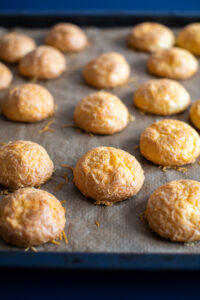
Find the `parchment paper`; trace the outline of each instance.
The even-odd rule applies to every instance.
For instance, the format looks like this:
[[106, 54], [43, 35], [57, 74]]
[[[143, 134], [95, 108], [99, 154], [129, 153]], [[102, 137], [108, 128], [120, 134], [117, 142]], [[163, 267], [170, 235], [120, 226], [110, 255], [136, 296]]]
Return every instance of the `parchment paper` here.
[[[195, 246], [188, 247], [182, 244], [174, 243], [163, 239], [151, 232], [147, 225], [142, 223], [138, 216], [145, 210], [148, 197], [159, 186], [169, 181], [184, 178], [200, 180], [200, 166], [197, 161], [192, 165], [187, 166], [187, 173], [181, 173], [175, 170], [168, 170], [164, 172], [156, 166], [144, 159], [139, 153], [139, 149], [134, 147], [139, 144], [140, 134], [146, 126], [157, 120], [164, 119], [161, 117], [141, 114], [133, 105], [132, 99], [134, 91], [138, 85], [153, 77], [146, 72], [146, 62], [148, 54], [134, 51], [126, 47], [126, 38], [131, 28], [105, 29], [90, 28], [85, 30], [90, 39], [91, 45], [83, 53], [66, 55], [68, 70], [58, 79], [46, 81], [38, 81], [38, 83], [46, 87], [53, 95], [58, 106], [55, 118], [55, 123], [50, 126], [55, 132], [46, 132], [38, 135], [38, 130], [44, 127], [48, 121], [35, 124], [22, 124], [9, 121], [0, 114], [0, 142], [6, 142], [19, 139], [35, 141], [45, 147], [54, 162], [56, 170], [52, 179], [40, 188], [51, 192], [60, 200], [66, 200], [65, 206], [67, 211], [66, 216], [67, 221], [65, 231], [70, 243], [66, 245], [63, 240], [59, 246], [48, 243], [37, 248], [38, 251], [69, 251], [102, 252], [151, 253], [200, 253], [200, 244], [196, 242]], [[85, 85], [82, 78], [82, 68], [89, 60], [106, 51], [116, 51], [124, 54], [131, 67], [132, 77], [135, 81], [123, 86], [109, 91], [117, 95], [127, 106], [131, 114], [135, 116], [135, 121], [130, 123], [123, 132], [110, 136], [101, 136], [95, 135], [91, 136], [86, 133], [77, 132], [74, 128], [62, 128], [62, 124], [73, 124], [73, 111], [77, 103], [86, 95], [96, 90]], [[73, 176], [70, 170], [61, 168], [61, 164], [67, 164], [74, 167], [77, 160], [87, 151], [96, 146], [109, 146], [118, 147], [129, 152], [139, 160], [145, 172], [145, 183], [137, 196], [110, 207], [96, 206], [92, 200], [86, 198], [80, 193], [72, 182]], [[200, 97], [200, 72], [191, 79], [181, 82], [191, 94], [192, 102]], [[14, 30], [33, 36], [38, 44], [42, 44], [47, 30], [24, 30], [18, 28]], [[19, 76], [16, 66], [9, 66], [15, 75], [11, 86], [29, 81]], [[58, 184], [64, 181], [63, 175], [66, 171], [70, 179], [69, 183], [64, 185], [62, 189], [58, 191], [54, 190]], [[188, 110], [183, 113], [170, 117], [188, 122]], [[0, 250], [7, 250], [12, 251], [17, 249], [0, 240]], [[0, 35], [4, 33], [6, 29], [0, 28]], [[95, 225], [96, 220], [100, 223], [99, 227]], [[1, 92], [1, 98], [6, 92]]]

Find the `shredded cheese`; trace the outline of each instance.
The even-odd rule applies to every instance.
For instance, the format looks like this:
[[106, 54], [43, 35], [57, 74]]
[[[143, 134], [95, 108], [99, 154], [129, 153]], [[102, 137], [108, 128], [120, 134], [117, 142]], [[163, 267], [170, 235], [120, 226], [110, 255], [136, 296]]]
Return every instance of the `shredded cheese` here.
[[142, 212], [139, 216], [140, 221], [144, 224], [146, 225], [147, 223], [147, 221], [145, 217], [145, 212]]
[[181, 167], [171, 167], [163, 166], [165, 167], [162, 166], [157, 167], [159, 168], [164, 172], [166, 172], [167, 169], [173, 169], [179, 172], [185, 173], [186, 171], [187, 173], [187, 168]]
[[1, 190], [0, 193], [0, 195], [8, 195], [9, 193], [9, 191], [7, 190]]
[[100, 227], [100, 223], [97, 221], [95, 221], [95, 225], [98, 227]]
[[164, 172], [166, 172], [167, 168], [166, 166], [165, 166], [160, 169]]
[[69, 180], [68, 174], [65, 172], [63, 176], [63, 177], [65, 181], [64, 182], [60, 182], [56, 187], [55, 190], [58, 191], [61, 189], [63, 189], [61, 188], [65, 185], [63, 184], [68, 184]]
[[69, 181], [69, 179], [67, 173], [65, 172], [63, 176], [65, 180], [66, 185]]
[[186, 242], [185, 241], [184, 246], [191, 247], [192, 247], [196, 244], [193, 242]]
[[58, 184], [55, 188], [56, 191], [60, 191], [58, 190], [62, 189], [63, 185], [64, 187], [65, 182], [62, 182]]
[[39, 252], [38, 251], [35, 247], [31, 246], [30, 249], [35, 252]]
[[187, 173], [187, 168], [181, 167], [175, 167], [174, 169], [179, 172], [185, 173], [186, 171]]
[[167, 172], [165, 171], [171, 167], [163, 166], [165, 167], [161, 166], [158, 166], [158, 168], [162, 170], [163, 172]]
[[52, 240], [51, 243], [59, 246], [60, 244], [61, 243], [55, 240]]
[[62, 234], [66, 244], [70, 243], [69, 242], [66, 235], [64, 231], [62, 231]]
[[47, 132], [55, 132], [55, 130], [48, 127], [51, 125], [55, 122], [55, 119], [53, 119], [47, 123], [43, 128], [38, 131], [39, 134], [49, 131]]
[[74, 168], [71, 166], [66, 164], [62, 164], [61, 167], [63, 168], [67, 168], [71, 170], [73, 173]]
[[134, 122], [135, 121], [135, 117], [133, 115], [129, 113], [129, 120], [130, 122]]
[[66, 203], [66, 200], [61, 200], [60, 202], [63, 204], [64, 203]]

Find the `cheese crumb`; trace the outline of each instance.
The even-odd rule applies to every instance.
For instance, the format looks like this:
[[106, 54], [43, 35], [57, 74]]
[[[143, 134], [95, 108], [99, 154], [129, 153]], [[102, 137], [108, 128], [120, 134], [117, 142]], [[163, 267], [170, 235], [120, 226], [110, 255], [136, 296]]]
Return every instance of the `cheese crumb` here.
[[135, 121], [135, 117], [133, 115], [129, 113], [129, 120], [130, 122], [134, 122]]
[[69, 168], [73, 173], [74, 168], [71, 166], [66, 164], [62, 164], [61, 167], [64, 168]]
[[65, 182], [62, 182], [58, 184], [55, 188], [56, 191], [60, 191], [58, 190], [62, 189], [63, 185], [64, 187]]
[[185, 241], [184, 246], [191, 247], [192, 247], [196, 244], [193, 242], [186, 242]]
[[62, 231], [62, 234], [66, 244], [70, 243], [69, 242], [66, 235], [64, 231]]
[[100, 227], [100, 223], [97, 221], [95, 221], [95, 225], [98, 227]]
[[35, 247], [31, 246], [30, 249], [35, 252], [39, 252], [38, 251]]
[[145, 212], [146, 211], [142, 212], [139, 216], [140, 221], [145, 225], [147, 224], [147, 221], [145, 217]]
[[63, 204], [64, 203], [66, 203], [66, 200], [61, 200], [60, 202]]
[[38, 131], [39, 134], [49, 131], [50, 132], [55, 132], [55, 130], [48, 127], [55, 122], [55, 119], [53, 119], [47, 123], [43, 128]]
[[55, 240], [52, 240], [51, 243], [59, 246], [60, 244], [61, 243]]
[[8, 195], [9, 193], [9, 191], [7, 190], [1, 190], [0, 193], [0, 195]]
[[187, 168], [181, 167], [175, 167], [174, 169], [178, 171], [178, 172], [182, 172], [183, 173], [187, 172]]
[[67, 173], [65, 172], [63, 176], [65, 180], [66, 185], [69, 181], [69, 179]]

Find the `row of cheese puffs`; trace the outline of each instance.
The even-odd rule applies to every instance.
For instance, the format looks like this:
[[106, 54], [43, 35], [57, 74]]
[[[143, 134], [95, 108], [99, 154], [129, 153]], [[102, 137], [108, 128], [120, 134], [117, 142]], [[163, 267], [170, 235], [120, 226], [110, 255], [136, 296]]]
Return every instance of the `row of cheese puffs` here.
[[[31, 188], [44, 183], [50, 178], [53, 172], [53, 164], [44, 148], [35, 143], [23, 141], [17, 141], [0, 147], [0, 184], [13, 189], [24, 187], [28, 188], [18, 190], [4, 198], [0, 203], [0, 233], [4, 239], [12, 244], [22, 247], [37, 245], [52, 240], [61, 234], [65, 225], [65, 219], [64, 210], [58, 200], [47, 192]], [[93, 198], [97, 204], [111, 205], [115, 202], [126, 199], [136, 194], [142, 186], [144, 179], [144, 173], [138, 161], [130, 154], [122, 150], [109, 147], [99, 147], [89, 151], [78, 161], [74, 170], [74, 183], [85, 196]], [[66, 68], [66, 63], [64, 57], [56, 48], [64, 52], [77, 52], [85, 48], [88, 44], [88, 39], [79, 27], [69, 24], [60, 24], [53, 27], [48, 34], [46, 41], [49, 46], [40, 46], [35, 49], [34, 41], [29, 41], [33, 48], [22, 54], [19, 49], [27, 37], [11, 33], [4, 36], [0, 42], [0, 57], [8, 62], [19, 62], [19, 71], [23, 76], [44, 79], [57, 78]], [[151, 228], [162, 236], [177, 241], [191, 241], [199, 239], [199, 217], [195, 210], [199, 205], [197, 200], [200, 190], [200, 183], [189, 180], [183, 180], [166, 184], [158, 189], [149, 199], [146, 212], [146, 216]], [[155, 123], [146, 128], [143, 132], [140, 139], [140, 146], [141, 154], [149, 160], [163, 166], [180, 166], [194, 162], [200, 153], [200, 139], [198, 133], [186, 123], [174, 120], [164, 120]], [[196, 58], [187, 51], [177, 48], [171, 48], [175, 40], [172, 32], [164, 26], [156, 23], [143, 23], [134, 28], [128, 39], [131, 47], [146, 51], [153, 51], [148, 60], [148, 70], [157, 75], [177, 79], [189, 78], [198, 71], [198, 65]], [[125, 128], [129, 120], [128, 111], [120, 99], [110, 93], [98, 92], [85, 97], [77, 106], [74, 113], [74, 118], [77, 125], [87, 131], [102, 134], [112, 134]], [[7, 94], [3, 106], [3, 112], [7, 118], [17, 121], [28, 122], [35, 122], [45, 119], [54, 113], [54, 105], [53, 98], [49, 92], [41, 86], [32, 84], [26, 84], [14, 88]], [[161, 79], [148, 82], [139, 87], [134, 96], [134, 102], [142, 111], [163, 115], [168, 115], [184, 111], [190, 102], [190, 96], [184, 88], [173, 80]], [[114, 87], [126, 83], [130, 75], [130, 68], [122, 54], [110, 52], [102, 55], [87, 64], [83, 73], [85, 81], [96, 88], [103, 88]], [[178, 45], [196, 54], [200, 24], [192, 24], [183, 29], [178, 38]], [[196, 126], [200, 123], [198, 103], [191, 108], [191, 118]], [[195, 41], [191, 43], [190, 35]], [[10, 82], [13, 77], [10, 73]], [[187, 42], [184, 43], [184, 35]], [[20, 49], [28, 49], [24, 46]]]
[[[47, 35], [45, 42], [48, 46], [43, 46], [36, 47], [35, 41], [25, 35], [17, 33], [6, 33], [0, 40], [0, 58], [6, 62], [11, 63], [15, 63], [19, 62], [19, 71], [22, 76], [41, 79], [48, 79], [57, 77], [66, 70], [66, 62], [64, 57], [60, 51], [67, 53], [72, 52], [79, 52], [89, 45], [88, 39], [84, 32], [77, 26], [66, 23], [62, 23], [54, 26]], [[179, 47], [185, 48], [185, 50], [173, 46], [175, 42], [175, 38], [173, 32], [163, 25], [156, 23], [145, 22], [134, 27], [128, 38], [128, 45], [139, 50], [152, 52], [148, 60], [147, 65], [150, 72], [157, 75], [174, 79], [180, 79], [189, 78], [197, 72], [198, 68], [198, 62], [192, 54], [200, 55], [200, 23], [191, 24], [185, 27], [179, 34], [177, 38], [177, 43]], [[91, 61], [85, 68], [84, 75], [86, 82], [98, 88], [106, 88], [124, 84], [127, 80], [130, 74], [130, 69], [124, 57], [118, 53], [106, 53]], [[12, 80], [12, 76], [3, 64], [0, 70], [0, 75], [1, 89], [6, 88]], [[100, 76], [107, 72], [107, 77], [104, 81]]]

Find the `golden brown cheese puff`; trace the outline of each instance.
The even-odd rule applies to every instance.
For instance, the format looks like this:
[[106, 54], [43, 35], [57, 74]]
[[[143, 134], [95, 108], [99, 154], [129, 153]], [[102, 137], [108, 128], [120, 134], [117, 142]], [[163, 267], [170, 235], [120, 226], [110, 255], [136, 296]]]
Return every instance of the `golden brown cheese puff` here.
[[200, 55], [200, 23], [192, 23], [183, 28], [178, 35], [177, 40], [177, 42], [178, 46], [188, 50], [189, 51], [196, 55]]
[[191, 242], [195, 241], [200, 240], [200, 216], [199, 212], [200, 208], [200, 183], [196, 181], [190, 180], [176, 180], [163, 185], [154, 191], [154, 192], [149, 198], [145, 214], [149, 225], [151, 229], [163, 237], [177, 242]]
[[36, 45], [33, 39], [25, 35], [13, 32], [12, 33], [8, 33], [3, 36], [0, 40], [0, 58], [5, 61], [9, 63], [14, 63], [18, 62], [21, 58], [31, 51], [35, 49]]
[[144, 83], [135, 91], [133, 99], [134, 104], [141, 110], [148, 113], [152, 114], [163, 115], [169, 115], [179, 113], [185, 110], [191, 102], [189, 94], [183, 86], [177, 82], [173, 80], [165, 79], [158, 79], [156, 80], [150, 80]]
[[83, 72], [83, 76], [87, 84], [92, 86], [96, 88], [111, 88], [125, 84], [127, 82], [130, 75], [130, 68], [124, 56], [118, 53], [112, 52], [108, 53], [105, 53], [90, 61], [85, 67]]
[[74, 113], [74, 119], [77, 126], [86, 131], [98, 134], [113, 134], [117, 132], [121, 131], [127, 126], [129, 119], [129, 114], [127, 109], [125, 105], [121, 101], [118, 97], [109, 93], [101, 91], [103, 92], [97, 92], [89, 95], [83, 98], [80, 103], [76, 107]]
[[26, 55], [20, 60], [19, 67], [19, 71], [21, 75], [27, 77], [31, 78], [44, 79], [50, 79], [58, 77], [66, 70], [66, 63], [64, 55], [56, 49], [52, 47], [48, 46], [40, 46]]
[[137, 194], [143, 185], [144, 179], [144, 173], [139, 163], [134, 156], [122, 150], [110, 147], [98, 147], [89, 151], [78, 160], [74, 170], [74, 183], [84, 196], [89, 197], [96, 200], [96, 204], [112, 205], [115, 202], [124, 200]]
[[88, 44], [88, 40], [86, 35], [85, 34], [81, 29], [81, 28], [73, 24], [69, 23], [59, 23], [50, 29], [49, 33], [47, 35], [46, 40], [46, 44], [47, 44], [58, 49], [63, 52], [79, 52], [83, 50]]
[[11, 72], [7, 66], [1, 63], [0, 64], [0, 91], [5, 89], [8, 88], [12, 81], [13, 77], [12, 73]]
[[186, 50], [175, 47], [169, 49], [156, 51], [151, 54], [148, 59], [147, 63], [147, 67], [150, 73], [151, 73], [158, 76], [165, 77], [173, 79], [186, 79], [192, 77], [198, 70], [198, 62], [196, 58], [189, 52]]
[[200, 154], [200, 138], [198, 133], [190, 126], [184, 122], [173, 120], [166, 119], [161, 121], [156, 122], [146, 128], [142, 133], [140, 139], [140, 150], [142, 155], [147, 159], [151, 161], [156, 164], [164, 166], [180, 166], [191, 163], [194, 163], [196, 159]]
[[51, 194], [45, 191], [32, 188], [22, 188], [8, 195], [0, 201], [0, 235], [5, 241], [15, 246], [24, 248], [43, 244], [56, 238], [61, 234], [64, 229], [65, 223], [66, 222], [64, 209], [59, 201]]
[[18, 140], [20, 141], [10, 142], [0, 147], [0, 184], [4, 186], [12, 189], [16, 189], [22, 187], [31, 187], [38, 186], [44, 183], [50, 179], [52, 175], [54, 168], [53, 163], [48, 154], [44, 148], [38, 144], [30, 141], [22, 141]]
[[194, 102], [191, 107], [189, 116], [191, 121], [197, 129], [200, 129], [200, 100], [198, 100]]
[[130, 47], [143, 51], [147, 51], [150, 52], [161, 49], [166, 49], [170, 48], [174, 45], [175, 41], [175, 37], [173, 33], [170, 29], [163, 25], [158, 23], [149, 22], [145, 22], [139, 24], [133, 28], [128, 38], [128, 43]]
[[51, 94], [43, 87], [39, 85], [35, 84], [23, 84], [18, 86], [17, 86], [10, 90], [6, 96], [3, 102], [2, 109], [3, 114], [9, 119], [14, 121], [23, 122], [37, 122], [45, 119], [54, 114], [55, 110], [54, 100]]

